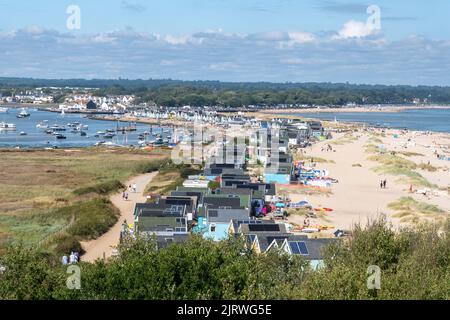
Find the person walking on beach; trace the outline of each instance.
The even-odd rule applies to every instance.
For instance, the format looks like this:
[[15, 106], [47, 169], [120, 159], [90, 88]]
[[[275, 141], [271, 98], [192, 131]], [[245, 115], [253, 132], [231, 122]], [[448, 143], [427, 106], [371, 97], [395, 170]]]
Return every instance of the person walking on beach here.
[[380, 184], [380, 188], [383, 189], [383, 181], [381, 181]]
[[386, 178], [383, 182], [383, 188], [386, 189], [387, 183], [387, 182]]

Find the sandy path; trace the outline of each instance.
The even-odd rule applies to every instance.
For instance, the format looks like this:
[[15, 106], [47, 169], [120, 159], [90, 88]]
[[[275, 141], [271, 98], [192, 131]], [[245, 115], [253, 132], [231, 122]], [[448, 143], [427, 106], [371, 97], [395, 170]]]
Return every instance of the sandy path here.
[[122, 224], [125, 220], [129, 223], [133, 223], [134, 221], [133, 211], [136, 203], [146, 202], [146, 197], [142, 194], [145, 188], [157, 174], [157, 172], [146, 174], [134, 178], [130, 180], [125, 184], [128, 186], [135, 183], [137, 186], [137, 193], [129, 192], [129, 201], [122, 200], [122, 192], [114, 195], [110, 197], [111, 202], [119, 209], [121, 214], [117, 222], [109, 231], [99, 238], [95, 240], [87, 242], [82, 242], [82, 246], [86, 253], [82, 257], [82, 261], [89, 262], [94, 262], [98, 259], [107, 258], [111, 257], [113, 252], [114, 247], [118, 245], [120, 240], [120, 232]]

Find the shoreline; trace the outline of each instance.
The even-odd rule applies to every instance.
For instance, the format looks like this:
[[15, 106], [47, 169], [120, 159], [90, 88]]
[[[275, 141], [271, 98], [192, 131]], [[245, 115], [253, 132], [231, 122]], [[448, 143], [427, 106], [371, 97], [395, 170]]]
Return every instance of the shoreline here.
[[333, 108], [300, 108], [278, 109], [274, 109], [260, 110], [256, 113], [266, 114], [283, 113], [287, 114], [310, 113], [384, 113], [382, 112], [391, 113], [396, 113], [407, 110], [419, 110], [436, 109], [440, 110], [443, 109], [445, 110], [450, 109], [450, 105], [446, 105], [438, 106], [440, 105], [420, 106], [392, 106], [389, 105], [377, 107], [373, 106], [355, 107]]

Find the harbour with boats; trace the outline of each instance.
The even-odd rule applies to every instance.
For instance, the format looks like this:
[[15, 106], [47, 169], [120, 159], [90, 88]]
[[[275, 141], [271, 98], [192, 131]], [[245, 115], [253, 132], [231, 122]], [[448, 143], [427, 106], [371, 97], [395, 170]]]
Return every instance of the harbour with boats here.
[[108, 146], [133, 146], [137, 147], [158, 146], [172, 146], [177, 143], [173, 128], [162, 126], [120, 121], [105, 121], [94, 119], [82, 114], [55, 113], [26, 108], [18, 109], [3, 107], [0, 111], [0, 148], [53, 148], [84, 147], [104, 145]]

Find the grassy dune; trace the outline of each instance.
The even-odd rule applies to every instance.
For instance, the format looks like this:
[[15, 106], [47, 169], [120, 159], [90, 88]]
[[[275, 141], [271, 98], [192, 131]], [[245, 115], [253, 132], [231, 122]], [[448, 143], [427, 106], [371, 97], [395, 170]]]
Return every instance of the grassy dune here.
[[373, 169], [377, 173], [393, 175], [394, 176], [399, 176], [399, 180], [404, 183], [419, 186], [433, 188], [438, 187], [428, 181], [428, 180], [415, 170], [419, 169], [431, 171], [437, 169], [429, 165], [423, 163], [418, 165], [414, 162], [408, 159], [403, 158], [397, 153], [387, 152], [381, 153], [379, 148], [373, 144], [369, 144], [365, 146], [365, 152], [371, 154], [368, 159], [380, 164], [379, 166]]
[[21, 242], [25, 245], [43, 245], [53, 250], [58, 248], [63, 243], [75, 245], [77, 241], [98, 237], [117, 221], [117, 210], [106, 200], [105, 196], [122, 188], [124, 182], [134, 175], [155, 170], [162, 164], [161, 160], [167, 158], [167, 153], [163, 151], [144, 152], [131, 149], [104, 149], [88, 148], [88, 149], [45, 151], [0, 151], [0, 223], [0, 247]]
[[395, 202], [389, 204], [388, 207], [397, 213], [393, 216], [400, 218], [404, 222], [410, 222], [417, 223], [423, 218], [429, 218], [435, 221], [448, 219], [448, 214], [443, 210], [438, 207], [438, 206], [422, 202], [417, 201], [411, 197], [403, 197]]

